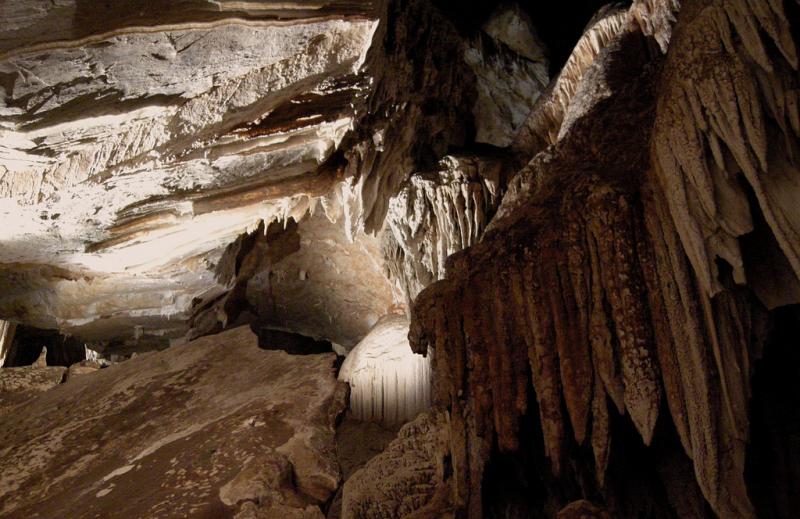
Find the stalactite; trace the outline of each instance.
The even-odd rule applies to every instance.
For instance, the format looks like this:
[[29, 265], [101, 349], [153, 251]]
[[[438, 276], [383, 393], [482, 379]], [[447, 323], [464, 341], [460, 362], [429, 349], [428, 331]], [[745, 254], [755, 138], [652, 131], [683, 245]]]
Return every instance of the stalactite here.
[[605, 298], [610, 306], [619, 348], [619, 361], [621, 368], [625, 406], [646, 444], [650, 443], [660, 404], [660, 387], [658, 381], [658, 370], [654, 355], [651, 350], [652, 334], [647, 314], [646, 291], [642, 280], [641, 269], [635, 251], [636, 237], [633, 232], [633, 225], [636, 220], [629, 202], [626, 198], [605, 190], [599, 190], [589, 201], [590, 207], [595, 206], [591, 225], [598, 248], [599, 263]]
[[[666, 309], [676, 307], [669, 297], [676, 280], [685, 309], [687, 296], [694, 300], [682, 317], [684, 337], [673, 337], [673, 346], [659, 347], [670, 407], [683, 443], [694, 460], [696, 473], [703, 493], [717, 513], [725, 517], [752, 517], [754, 512], [748, 498], [743, 477], [745, 450], [748, 434], [747, 402], [749, 398], [750, 357], [758, 350], [758, 306], [737, 291], [724, 286], [719, 257], [732, 267], [733, 282], [750, 284], [764, 302], [798, 303], [792, 289], [800, 273], [800, 226], [796, 204], [800, 191], [797, 145], [798, 66], [795, 45], [783, 6], [778, 2], [749, 2], [741, 0], [719, 0], [703, 2], [685, 2], [667, 57], [653, 138], [653, 164], [666, 201], [656, 201], [660, 222], [650, 221], [651, 235], [669, 237], [669, 255], [656, 255], [657, 264], [671, 265], [672, 272], [660, 274]], [[762, 216], [785, 258], [768, 258], [770, 265], [788, 265], [780, 275], [784, 281], [778, 285], [752, 278], [762, 272], [745, 263], [740, 237], [754, 230], [754, 220]], [[684, 250], [700, 283], [696, 290], [692, 285], [692, 276], [680, 262]], [[682, 393], [669, 370], [677, 366], [682, 377]], [[767, 54], [766, 44], [774, 45], [778, 52]], [[686, 352], [673, 357], [670, 349]]]
[[680, 8], [680, 0], [635, 0], [629, 11], [643, 33], [654, 37], [661, 48], [662, 52], [667, 52], [672, 32], [672, 27], [676, 19], [676, 15]]
[[[743, 0], [717, 0], [705, 2], [687, 2], [682, 14], [685, 21], [673, 40], [666, 64], [653, 139], [654, 166], [667, 197], [669, 209], [688, 255], [705, 291], [713, 295], [722, 289], [717, 279], [716, 256], [734, 266], [734, 280], [743, 284], [748, 277], [738, 238], [754, 229], [750, 210], [761, 210], [792, 270], [786, 278], [800, 277], [800, 221], [795, 202], [800, 194], [800, 167], [796, 164], [800, 153], [797, 143], [800, 136], [798, 61], [787, 16], [780, 2], [750, 2]], [[748, 188], [757, 199], [757, 207], [751, 208], [748, 199]], [[773, 45], [780, 51], [768, 56], [765, 50], [767, 44]], [[720, 59], [706, 59], [714, 54]]]
[[[491, 259], [493, 267], [486, 268], [487, 257], [462, 257], [452, 262], [454, 276], [423, 291], [414, 307], [422, 328], [411, 335], [417, 349], [431, 345], [437, 402], [448, 402], [454, 413], [466, 414], [466, 445], [473, 431], [484, 449], [494, 433], [501, 449], [512, 451], [519, 447], [518, 424], [526, 409], [522, 378], [530, 376], [538, 402], [546, 452], [555, 475], [561, 473], [568, 429], [578, 444], [590, 440], [598, 483], [602, 488], [611, 441], [608, 408], [616, 391], [620, 410], [629, 415], [646, 445], [651, 441], [663, 394], [685, 450], [693, 458], [699, 482], [711, 504], [740, 518], [750, 514], [742, 481], [749, 361], [754, 336], [750, 315], [752, 299], [726, 291], [710, 301], [697, 287], [693, 272], [685, 261], [676, 232], [661, 221], [651, 199], [646, 213], [630, 195], [601, 188], [575, 212], [585, 215], [586, 222], [564, 220], [566, 229], [534, 232], [524, 242]], [[471, 495], [479, 491], [480, 481], [470, 477]], [[519, 352], [526, 352], [530, 365], [520, 361]], [[589, 326], [603, 338], [590, 338]], [[603, 316], [589, 324], [595, 310]], [[447, 324], [460, 319], [460, 325]]]
[[496, 210], [507, 184], [508, 166], [501, 157], [447, 156], [440, 161], [439, 170], [434, 173], [419, 173], [411, 176], [396, 195], [391, 198], [386, 221], [388, 226], [382, 246], [390, 276], [396, 280], [406, 294], [409, 303], [426, 286], [444, 275], [446, 257], [477, 242]]
[[538, 311], [545, 306], [545, 288], [541, 281], [541, 263], [535, 260], [531, 249], [526, 249], [523, 258], [523, 287], [519, 290], [525, 292], [525, 302], [522, 306], [526, 311], [528, 318], [528, 335], [531, 339], [528, 345], [528, 355], [533, 385], [536, 389], [544, 435], [545, 451], [550, 459], [554, 473], [559, 474], [562, 460], [562, 445], [565, 434], [561, 398], [561, 382], [558, 374], [559, 364], [557, 352], [551, 348], [554, 334], [551, 313]]
[[[554, 475], [564, 477], [576, 445], [589, 445], [594, 458], [595, 485], [604, 492], [613, 445], [614, 413], [624, 414], [648, 446], [659, 433], [657, 423], [671, 422], [693, 469], [699, 491], [719, 517], [754, 517], [744, 479], [751, 371], [765, 336], [766, 311], [747, 284], [752, 273], [745, 262], [739, 237], [752, 231], [763, 214], [765, 232], [772, 231], [790, 270], [775, 276], [787, 286], [761, 285], [786, 294], [772, 300], [787, 302], [799, 273], [795, 267], [797, 222], [798, 174], [797, 62], [785, 15], [777, 2], [757, 4], [736, 0], [698, 0], [685, 2], [673, 34], [671, 24], [678, 5], [637, 2], [634, 8], [667, 53], [663, 68], [643, 67], [657, 72], [659, 93], [655, 111], [641, 110], [640, 128], [649, 129], [655, 115], [651, 170], [647, 165], [649, 134], [627, 135], [619, 154], [638, 148], [644, 159], [614, 157], [616, 142], [594, 155], [594, 164], [571, 160], [572, 154], [601, 146], [603, 128], [582, 121], [619, 115], [612, 106], [626, 98], [617, 73], [606, 68], [601, 76], [611, 94], [601, 106], [612, 115], [603, 117], [588, 106], [556, 145], [540, 153], [517, 174], [482, 241], [448, 259], [445, 278], [422, 291], [414, 305], [411, 342], [417, 352], [432, 346], [434, 380], [449, 380], [435, 392], [435, 403], [452, 409], [453, 456], [472, 466], [458, 481], [471, 516], [480, 516], [482, 472], [486, 460], [475, 454], [488, 451], [494, 438], [501, 451], [519, 447], [519, 425], [528, 411], [519, 394], [516, 348], [525, 348], [529, 362], [527, 368], [538, 405], [538, 422]], [[467, 358], [466, 373], [453, 369], [453, 360]], [[460, 327], [441, 326], [456, 313], [461, 319]], [[658, 7], [661, 18], [648, 18], [647, 11]], [[610, 49], [609, 53], [625, 53], [626, 43]], [[779, 53], [764, 51], [767, 37]]]
[[[666, 309], [666, 315], [653, 314], [653, 321], [664, 320], [658, 347], [662, 377], [671, 413], [682, 443], [688, 455], [692, 457], [698, 482], [706, 498], [721, 516], [729, 517], [750, 517], [753, 513], [748, 500], [743, 478], [745, 437], [730, 427], [734, 421], [746, 420], [746, 408], [738, 408], [739, 417], [732, 419], [730, 414], [731, 408], [720, 385], [721, 380], [736, 373], [746, 381], [749, 375], [741, 371], [746, 366], [736, 366], [734, 372], [720, 362], [719, 339], [712, 336], [715, 316], [710, 307], [713, 303], [703, 291], [681, 247], [678, 235], [666, 210], [666, 203], [658, 199], [661, 195], [654, 189], [656, 199], [649, 201], [645, 212], [649, 235], [663, 240], [655, 246], [655, 264], [659, 286], [651, 295], [651, 299], [663, 297], [663, 304], [655, 307]], [[728, 291], [718, 294], [715, 300], [729, 298]], [[749, 349], [758, 347], [747, 338]], [[734, 346], [726, 342], [725, 348]], [[735, 314], [730, 317], [739, 320]]]

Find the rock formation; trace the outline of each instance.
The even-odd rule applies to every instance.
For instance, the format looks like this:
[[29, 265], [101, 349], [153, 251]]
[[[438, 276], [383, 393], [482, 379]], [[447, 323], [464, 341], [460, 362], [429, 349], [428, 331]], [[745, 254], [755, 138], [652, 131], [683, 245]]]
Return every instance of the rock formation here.
[[[570, 88], [558, 89], [562, 72], [542, 113], [534, 108], [519, 150], [541, 150], [515, 178], [480, 244], [450, 258], [445, 280], [426, 289], [416, 301], [412, 343], [420, 353], [433, 347], [435, 399], [452, 410], [454, 465], [470, 469], [456, 472], [459, 503], [474, 517], [481, 516], [483, 475], [496, 438], [499, 451], [519, 451], [521, 418], [537, 407], [544, 451], [557, 478], [583, 478], [571, 460], [582, 446], [592, 449], [593, 490], [613, 502], [614, 482], [607, 482], [609, 466], [614, 460], [613, 414], [627, 415], [645, 445], [653, 444], [660, 413], [668, 413], [704, 498], [720, 517], [753, 517], [755, 513], [744, 479], [752, 369], [768, 337], [769, 308], [797, 302], [792, 255], [791, 221], [797, 214], [795, 147], [798, 132], [792, 125], [797, 69], [794, 44], [783, 7], [731, 1], [683, 3], [665, 58], [653, 53], [636, 29], [624, 24], [591, 50], [595, 55]], [[666, 502], [679, 516], [687, 498], [664, 481]], [[619, 502], [616, 513], [647, 505]], [[753, 252], [767, 265], [748, 264], [745, 258]], [[594, 27], [603, 26], [605, 17], [583, 36], [595, 42]], [[742, 254], [743, 244], [759, 249], [763, 249]], [[552, 146], [541, 149], [547, 136]]]
[[7, 321], [0, 321], [0, 367], [5, 365], [6, 358], [12, 346], [16, 327], [14, 323]]
[[430, 359], [412, 352], [408, 343], [408, 322], [404, 317], [387, 315], [383, 317], [359, 344], [349, 353], [340, 370], [339, 378], [350, 386], [350, 407], [353, 417], [360, 420], [377, 422], [391, 427], [403, 424], [430, 407], [431, 400], [430, 387]]
[[[0, 402], [0, 515], [126, 516], [422, 518], [611, 517], [792, 517], [800, 505], [799, 372], [795, 342], [800, 329], [800, 4], [795, 0], [634, 0], [616, 3], [419, 0], [185, 1], [24, 0], [0, 4], [0, 9], [0, 203], [0, 366]], [[386, 450], [342, 482], [332, 435], [346, 398], [335, 377], [349, 384], [349, 425], [364, 419], [402, 430]], [[175, 464], [157, 488], [146, 487], [147, 476]], [[374, 425], [338, 437], [341, 444], [381, 429]], [[29, 366], [45, 347], [44, 366]]]
[[48, 390], [60, 384], [65, 380], [67, 373], [67, 368], [54, 366], [50, 367], [37, 363], [39, 365], [13, 368], [7, 368], [0, 370], [0, 416], [13, 410], [15, 406], [20, 405], [39, 392]]
[[[334, 447], [334, 423], [345, 404], [343, 388], [334, 378], [334, 354], [299, 356], [258, 349], [256, 336], [245, 326], [160, 352], [139, 355], [134, 359], [69, 381], [3, 413], [0, 489], [2, 517], [246, 517], [276, 517], [276, 509], [290, 517], [323, 517], [319, 507], [325, 504], [339, 485], [340, 474]], [[10, 372], [30, 368], [6, 368], [2, 372], [5, 381]], [[4, 381], [1, 392], [9, 390]]]
[[389, 444], [384, 452], [375, 457], [346, 481], [343, 491], [342, 519], [364, 518], [439, 517], [453, 517], [448, 514], [450, 491], [445, 480], [452, 467], [448, 466], [447, 431], [444, 414], [431, 415], [426, 413], [407, 424], [399, 431], [398, 437]]
[[4, 218], [19, 224], [6, 226], [3, 251], [4, 307], [9, 315], [34, 325], [81, 332], [86, 338], [105, 339], [139, 326], [150, 334], [180, 335], [180, 324], [162, 321], [189, 315], [191, 300], [214, 288], [213, 267], [226, 245], [257, 222], [304, 212], [310, 199], [328, 193], [336, 176], [336, 167], [317, 169], [330, 158], [362, 106], [367, 80], [362, 69], [378, 20], [369, 3], [293, 9], [272, 3], [196, 2], [187, 10], [168, 2], [157, 2], [140, 9], [135, 1], [111, 8], [78, 1], [50, 4], [35, 1], [4, 4], [3, 46], [0, 65], [3, 75], [0, 193], [5, 197]]

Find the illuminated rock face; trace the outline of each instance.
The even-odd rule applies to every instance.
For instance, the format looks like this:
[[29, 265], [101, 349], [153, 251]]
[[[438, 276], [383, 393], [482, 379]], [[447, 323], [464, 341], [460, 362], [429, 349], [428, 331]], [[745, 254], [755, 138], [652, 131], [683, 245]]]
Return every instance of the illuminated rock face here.
[[331, 187], [331, 174], [320, 167], [337, 148], [362, 106], [368, 81], [362, 69], [378, 23], [378, 13], [369, 2], [339, 6], [337, 1], [305, 7], [267, 2], [236, 3], [199, 1], [179, 10], [167, 2], [120, 6], [98, 18], [90, 2], [16, 2], [4, 4], [2, 35], [0, 115], [0, 212], [4, 221], [0, 273], [5, 289], [0, 306], [8, 316], [42, 327], [57, 327], [95, 338], [110, 338], [137, 325], [146, 333], [180, 335], [192, 299], [214, 286], [213, 265], [226, 245], [259, 222], [303, 212], [310, 198], [325, 194]]
[[396, 316], [384, 316], [362, 341], [350, 352], [341, 368], [339, 378], [350, 385], [350, 407], [353, 417], [360, 420], [379, 422], [389, 426], [397, 426], [410, 420], [430, 406], [430, 359], [412, 352], [408, 344], [408, 323], [405, 318]]
[[267, 272], [263, 272], [250, 279], [247, 286], [248, 300], [265, 323], [293, 330], [306, 335], [325, 338], [349, 350], [368, 334], [380, 317], [395, 308], [401, 296], [385, 276], [378, 238], [362, 234], [356, 236], [352, 242], [347, 238], [340, 223], [331, 222], [322, 214], [306, 217], [298, 226], [300, 250], [277, 263]]
[[[123, 340], [131, 347], [159, 344], [183, 335], [197, 309], [231, 288], [216, 275], [227, 245], [264, 222], [296, 220], [316, 244], [335, 242], [358, 250], [363, 259], [348, 266], [331, 256], [333, 264], [319, 268], [328, 251], [309, 243], [286, 261], [289, 269], [307, 273], [312, 289], [297, 296], [318, 306], [317, 321], [291, 298], [296, 289], [277, 268], [274, 286], [288, 295], [285, 302], [276, 294], [269, 322], [353, 347], [391, 304], [406, 305], [409, 295], [373, 276], [346, 287], [320, 279], [335, 271], [381, 270], [382, 256], [365, 232], [382, 235], [389, 200], [419, 165], [471, 139], [462, 123], [475, 120], [478, 141], [507, 146], [546, 83], [546, 58], [528, 17], [518, 8], [499, 9], [475, 37], [466, 37], [425, 0], [399, 5], [382, 1], [257, 2], [165, 2], [104, 4], [90, 1], [40, 2], [32, 0], [4, 4], [0, 45], [0, 215], [8, 224], [0, 232], [1, 315], [33, 326], [53, 328], [91, 340]], [[447, 253], [469, 244], [481, 230], [476, 228], [464, 243], [446, 245]], [[322, 222], [313, 214], [324, 214], [332, 222], [321, 236]], [[361, 309], [347, 308], [351, 300], [361, 300]], [[427, 76], [435, 61], [446, 64]], [[259, 298], [259, 280], [249, 290]], [[503, 96], [490, 94], [502, 84]], [[399, 43], [384, 49], [384, 41]]]
[[505, 191], [509, 170], [507, 162], [500, 157], [464, 156], [447, 156], [440, 161], [438, 169], [432, 172], [414, 174], [390, 200], [386, 231], [382, 247], [387, 267], [392, 277], [400, 286], [410, 302], [427, 285], [444, 276], [446, 259], [452, 254], [477, 243], [495, 212]]

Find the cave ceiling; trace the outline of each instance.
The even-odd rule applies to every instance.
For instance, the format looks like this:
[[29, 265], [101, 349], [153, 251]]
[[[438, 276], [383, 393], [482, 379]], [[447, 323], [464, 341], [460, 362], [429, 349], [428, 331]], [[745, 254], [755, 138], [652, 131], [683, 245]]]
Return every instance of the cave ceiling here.
[[371, 88], [364, 64], [378, 24], [377, 6], [370, 2], [124, 2], [113, 7], [91, 2], [3, 2], [1, 46], [0, 158], [3, 225], [2, 274], [5, 289], [1, 305], [8, 316], [38, 326], [84, 331], [88, 338], [108, 338], [137, 329], [173, 336], [180, 334], [195, 299], [219, 287], [214, 275], [225, 248], [241, 234], [255, 229], [261, 221], [301, 219], [338, 180], [336, 167], [323, 167], [351, 129]]
[[[93, 341], [119, 340], [165, 344], [205, 320], [191, 336], [229, 325], [243, 314], [352, 347], [383, 314], [401, 312], [423, 286], [441, 274], [443, 257], [477, 240], [503, 193], [508, 155], [491, 153], [486, 166], [468, 147], [476, 145], [507, 150], [549, 80], [549, 55], [524, 8], [484, 6], [468, 18], [418, 1], [405, 6], [381, 1], [196, 2], [124, 2], [111, 5], [87, 1], [6, 2], [0, 7], [5, 24], [0, 32], [0, 210], [4, 224], [0, 232], [0, 314], [18, 323], [60, 330]], [[239, 238], [278, 221], [299, 223], [300, 248], [279, 258], [272, 256], [250, 271], [249, 297], [229, 295], [243, 276], [222, 276], [232, 260], [230, 246]], [[444, 218], [441, 196], [467, 201], [460, 230], [445, 229], [452, 221], [442, 223], [435, 237], [419, 223]], [[426, 266], [384, 265], [384, 258], [400, 255]], [[209, 324], [209, 309], [225, 306], [224, 316]], [[474, 196], [472, 186], [483, 186], [484, 195]], [[418, 174], [435, 182], [410, 181]]]

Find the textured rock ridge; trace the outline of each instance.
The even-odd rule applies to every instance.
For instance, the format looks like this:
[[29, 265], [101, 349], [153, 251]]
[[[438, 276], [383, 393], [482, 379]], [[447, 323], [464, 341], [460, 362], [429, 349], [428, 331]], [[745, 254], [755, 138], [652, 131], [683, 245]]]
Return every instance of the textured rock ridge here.
[[[778, 4], [760, 5], [734, 0], [684, 2], [663, 60], [634, 33], [622, 33], [608, 41], [587, 67], [565, 111], [575, 113], [552, 146], [539, 153], [513, 180], [481, 242], [448, 258], [445, 278], [422, 291], [415, 303], [410, 338], [415, 350], [433, 355], [434, 402], [451, 410], [453, 465], [468, 468], [454, 473], [456, 504], [475, 518], [483, 514], [482, 474], [495, 449], [514, 452], [521, 448], [520, 426], [532, 410], [537, 410], [545, 451], [556, 477], [575, 479], [575, 445], [591, 448], [595, 489], [621, 513], [627, 505], [606, 480], [609, 463], [614, 463], [614, 416], [625, 415], [647, 446], [659, 435], [659, 415], [667, 411], [703, 496], [720, 517], [755, 517], [744, 479], [752, 369], [766, 339], [769, 307], [793, 302], [797, 274], [792, 267], [792, 218], [796, 217], [794, 129], [796, 56], [787, 15]], [[783, 283], [760, 281], [757, 265], [744, 277], [746, 258], [764, 240], [778, 242], [761, 254], [784, 254], [767, 264], [787, 267], [771, 274]], [[751, 212], [764, 222], [743, 246], [736, 239], [752, 231]], [[644, 4], [637, 4], [632, 12], [647, 13]], [[767, 54], [766, 44], [780, 51]], [[614, 138], [604, 135], [613, 126]]]
[[630, 29], [630, 16], [628, 11], [609, 7], [598, 13], [574, 48], [562, 70], [539, 99], [515, 139], [514, 147], [529, 153], [537, 151], [546, 145], [555, 144], [562, 135], [561, 128], [569, 106], [578, 88], [585, 73], [603, 48], [622, 33]]
[[446, 481], [450, 469], [448, 458], [447, 420], [445, 415], [425, 413], [403, 427], [384, 452], [374, 458], [347, 480], [344, 486], [342, 509], [342, 519], [448, 518], [453, 516], [449, 512], [450, 487]]

